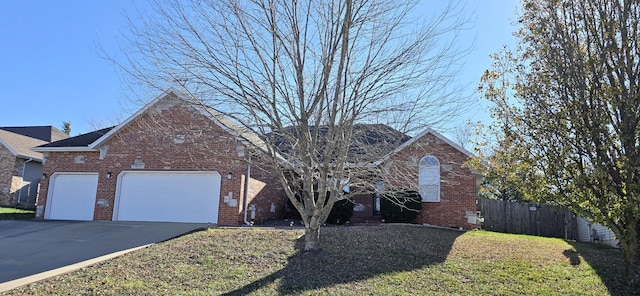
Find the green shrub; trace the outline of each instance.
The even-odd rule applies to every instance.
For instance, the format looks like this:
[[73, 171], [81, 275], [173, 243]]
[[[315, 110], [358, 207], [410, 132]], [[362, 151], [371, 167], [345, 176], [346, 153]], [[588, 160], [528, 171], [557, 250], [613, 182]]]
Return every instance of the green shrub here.
[[417, 191], [398, 191], [396, 192], [391, 192], [383, 194], [380, 203], [381, 218], [386, 222], [395, 223], [410, 223], [415, 219], [422, 209], [422, 202], [421, 197]]
[[[351, 200], [337, 200], [334, 204], [328, 217], [327, 218], [326, 223], [333, 224], [337, 224], [341, 225], [345, 223], [350, 220], [353, 214], [353, 210], [354, 204]], [[288, 205], [291, 210], [291, 218], [296, 219], [301, 219], [300, 214], [295, 208], [292, 204], [290, 200], [288, 200]], [[301, 195], [296, 193], [296, 199], [301, 202]], [[318, 196], [318, 192], [315, 192], [316, 201]], [[327, 191], [327, 200], [330, 194]]]
[[329, 215], [325, 223], [342, 225], [343, 224], [350, 220], [353, 214], [354, 203], [350, 200], [347, 199], [343, 200], [339, 200], [335, 202]]
[[0, 220], [27, 220], [34, 219], [35, 217], [35, 211], [31, 210], [20, 209], [14, 208], [4, 207], [0, 207]]

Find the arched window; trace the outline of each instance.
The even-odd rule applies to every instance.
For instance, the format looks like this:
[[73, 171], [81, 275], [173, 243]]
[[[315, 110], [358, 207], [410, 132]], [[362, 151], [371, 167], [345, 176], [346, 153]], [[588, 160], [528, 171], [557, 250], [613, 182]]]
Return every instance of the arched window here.
[[421, 196], [423, 202], [440, 202], [440, 165], [438, 159], [432, 156], [425, 156], [420, 160], [419, 167], [419, 193]]

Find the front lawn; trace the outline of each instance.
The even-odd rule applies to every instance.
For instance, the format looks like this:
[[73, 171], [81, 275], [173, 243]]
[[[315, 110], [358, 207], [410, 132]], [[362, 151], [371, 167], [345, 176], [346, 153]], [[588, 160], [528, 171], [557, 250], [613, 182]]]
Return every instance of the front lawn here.
[[623, 282], [624, 265], [620, 251], [590, 244], [570, 243], [556, 239], [478, 231], [464, 232], [407, 225], [384, 225], [364, 228], [344, 227], [322, 228], [324, 251], [318, 254], [309, 254], [299, 251], [303, 244], [301, 230], [264, 229], [256, 228], [231, 229], [219, 228], [189, 234], [100, 264], [11, 291], [9, 295], [220, 295], [280, 295], [284, 294], [377, 295], [509, 295], [516, 294], [539, 295], [590, 295], [625, 294]]
[[14, 208], [0, 207], [0, 220], [26, 220], [35, 218], [35, 212], [32, 210], [28, 210], [18, 209]]

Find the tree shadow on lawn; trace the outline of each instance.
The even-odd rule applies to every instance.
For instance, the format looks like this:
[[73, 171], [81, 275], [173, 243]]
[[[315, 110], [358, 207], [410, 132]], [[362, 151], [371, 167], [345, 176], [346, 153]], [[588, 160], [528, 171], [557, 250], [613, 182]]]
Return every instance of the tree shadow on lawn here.
[[312, 253], [304, 252], [304, 237], [299, 238], [295, 244], [297, 253], [290, 257], [286, 266], [278, 271], [235, 290], [222, 295], [245, 295], [260, 289], [279, 279], [278, 294], [297, 294], [305, 291], [372, 278], [377, 275], [405, 271], [409, 271], [444, 262], [456, 239], [465, 232], [453, 230], [401, 225], [381, 225], [383, 226], [356, 228], [322, 228], [321, 235], [323, 250], [318, 253]]
[[627, 286], [626, 281], [625, 264], [622, 252], [621, 250], [605, 245], [592, 243], [574, 242], [567, 242], [576, 250], [565, 250], [564, 255], [568, 257], [571, 264], [575, 266], [581, 264], [581, 257], [591, 266], [606, 286], [611, 295], [639, 295], [640, 292]]

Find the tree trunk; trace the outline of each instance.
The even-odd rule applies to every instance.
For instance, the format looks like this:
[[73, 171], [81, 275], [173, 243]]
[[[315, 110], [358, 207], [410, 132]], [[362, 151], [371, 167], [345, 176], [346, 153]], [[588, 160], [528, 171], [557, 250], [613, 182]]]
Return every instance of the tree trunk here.
[[639, 262], [640, 256], [640, 248], [638, 238], [637, 231], [632, 231], [628, 238], [621, 239], [620, 243], [622, 247], [626, 264], [627, 278], [629, 288], [640, 288], [640, 266]]
[[321, 250], [320, 243], [320, 229], [319, 225], [315, 226], [305, 226], [305, 246], [304, 251], [307, 252], [317, 252]]
[[640, 265], [636, 259], [636, 263], [635, 266], [630, 269], [629, 281], [629, 285], [632, 290], [636, 292], [640, 290]]

